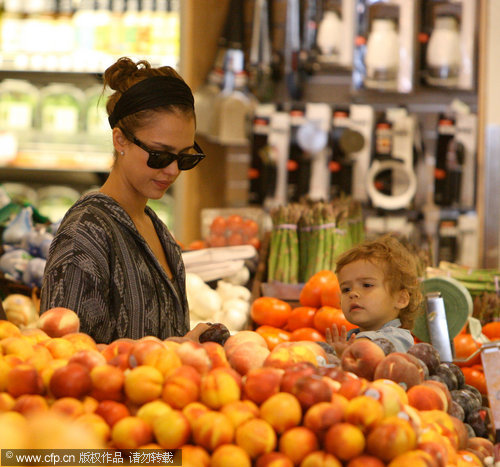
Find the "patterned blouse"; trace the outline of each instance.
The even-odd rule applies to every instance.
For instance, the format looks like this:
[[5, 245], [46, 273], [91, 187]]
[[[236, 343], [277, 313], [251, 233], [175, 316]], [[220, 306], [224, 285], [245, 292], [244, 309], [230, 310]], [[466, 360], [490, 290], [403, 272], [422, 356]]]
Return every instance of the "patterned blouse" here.
[[161, 339], [173, 336], [181, 336], [189, 331], [189, 316], [185, 288], [185, 271], [180, 249], [165, 225], [150, 208], [146, 206], [146, 212], [151, 218], [164, 250], [173, 276], [171, 281], [125, 210], [110, 197], [98, 192], [93, 192], [84, 196], [72, 206], [65, 216], [51, 245], [44, 275], [40, 308], [41, 313], [53, 307], [64, 307], [75, 311], [80, 317], [80, 331], [89, 334], [98, 343], [109, 343], [119, 338], [137, 339], [147, 335], [154, 335]]

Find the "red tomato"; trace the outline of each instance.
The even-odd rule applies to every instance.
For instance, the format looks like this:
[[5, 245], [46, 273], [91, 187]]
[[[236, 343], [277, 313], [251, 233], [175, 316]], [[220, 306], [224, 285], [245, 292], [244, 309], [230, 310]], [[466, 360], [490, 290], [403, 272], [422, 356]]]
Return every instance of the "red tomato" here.
[[240, 232], [240, 234], [243, 230], [243, 220], [242, 216], [235, 214], [228, 216], [226, 220], [227, 229], [231, 232]]
[[226, 220], [221, 216], [216, 216], [212, 221], [211, 225], [210, 226], [210, 232], [214, 234], [221, 235], [225, 233], [227, 225], [226, 224]]
[[341, 309], [328, 306], [322, 306], [316, 313], [314, 317], [313, 323], [314, 327], [323, 334], [325, 334], [327, 328], [330, 329], [333, 325], [337, 325], [340, 332], [341, 326], [345, 326], [347, 330], [355, 328], [356, 326], [350, 323], [345, 317]]
[[251, 317], [256, 324], [263, 325], [267, 325], [277, 327], [282, 327], [286, 324], [291, 313], [291, 305], [284, 301], [273, 297], [259, 297], [251, 304]]
[[258, 250], [260, 248], [261, 244], [260, 240], [256, 237], [251, 237], [247, 242], [247, 244], [251, 245]]
[[208, 244], [212, 247], [219, 247], [226, 246], [227, 242], [225, 236], [221, 235], [217, 235], [213, 234], [215, 235], [211, 235], [208, 241]]
[[231, 246], [242, 245], [244, 242], [242, 234], [238, 232], [232, 232], [229, 236], [227, 240], [227, 244]]
[[[466, 359], [483, 345], [473, 339], [472, 335], [468, 334], [459, 334], [453, 339], [455, 351], [455, 356], [457, 360]], [[475, 357], [470, 360], [466, 362], [462, 362], [456, 361], [456, 364], [461, 367], [470, 366], [481, 363], [480, 354], [479, 352]]]
[[258, 235], [259, 227], [257, 222], [252, 219], [244, 219], [242, 228], [243, 232], [247, 238], [255, 237]]
[[315, 313], [316, 313], [316, 308], [310, 307], [295, 307], [292, 311], [288, 320], [287, 327], [290, 331], [294, 331], [298, 329], [306, 327], [313, 328], [314, 326], [313, 322]]
[[486, 395], [487, 393], [486, 379], [483, 371], [482, 370], [482, 366], [478, 365], [473, 367], [463, 367], [462, 371], [465, 377], [466, 384], [470, 385], [478, 389], [481, 393]]
[[268, 346], [269, 350], [273, 350], [275, 346], [281, 343], [290, 341], [291, 335], [290, 333], [280, 328], [272, 326], [266, 325], [262, 325], [257, 328], [256, 331], [259, 334], [264, 338]]
[[303, 327], [296, 330], [291, 333], [291, 341], [299, 341], [303, 340], [314, 341], [320, 341], [325, 342], [325, 338], [317, 329], [307, 327]]
[[299, 298], [299, 301], [302, 306], [309, 306], [318, 308], [324, 305], [333, 306], [340, 309], [340, 290], [338, 280], [336, 275], [334, 272], [327, 270], [322, 270], [313, 275], [305, 284], [301, 291]]

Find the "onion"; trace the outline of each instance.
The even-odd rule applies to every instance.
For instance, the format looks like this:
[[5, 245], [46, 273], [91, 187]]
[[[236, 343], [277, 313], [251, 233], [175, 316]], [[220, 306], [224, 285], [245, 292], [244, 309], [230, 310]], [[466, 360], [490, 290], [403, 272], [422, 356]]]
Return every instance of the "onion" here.
[[32, 299], [22, 294], [11, 294], [6, 297], [2, 304], [8, 320], [19, 327], [27, 326], [31, 323], [35, 322], [38, 318], [38, 313]]

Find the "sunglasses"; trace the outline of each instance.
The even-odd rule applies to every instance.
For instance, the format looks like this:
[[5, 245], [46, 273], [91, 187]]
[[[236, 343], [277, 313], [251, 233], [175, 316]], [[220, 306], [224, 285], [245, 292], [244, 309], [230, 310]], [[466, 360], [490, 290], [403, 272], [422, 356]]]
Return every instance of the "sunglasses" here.
[[195, 142], [193, 146], [195, 153], [183, 152], [177, 154], [166, 151], [159, 151], [150, 149], [149, 147], [134, 136], [126, 134], [126, 137], [136, 145], [148, 153], [149, 157], [147, 163], [150, 168], [157, 169], [163, 169], [175, 161], [177, 161], [179, 170], [183, 171], [192, 169], [193, 168], [206, 157], [206, 156], [200, 146]]

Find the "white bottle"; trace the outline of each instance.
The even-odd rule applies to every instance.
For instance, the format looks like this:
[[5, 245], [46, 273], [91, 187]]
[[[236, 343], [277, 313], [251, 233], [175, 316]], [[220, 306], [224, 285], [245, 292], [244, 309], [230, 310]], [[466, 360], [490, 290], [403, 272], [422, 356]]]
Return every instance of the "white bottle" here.
[[380, 88], [385, 89], [396, 88], [399, 64], [399, 36], [397, 30], [395, 21], [388, 18], [378, 18], [373, 20], [371, 31], [367, 41], [365, 60], [366, 69], [365, 86], [372, 88]]
[[335, 62], [340, 53], [340, 50], [342, 38], [342, 24], [338, 14], [336, 11], [326, 11], [323, 16], [319, 24], [317, 34], [316, 43], [321, 53], [320, 60], [324, 62]]
[[457, 84], [461, 61], [460, 44], [460, 39], [457, 20], [453, 15], [437, 16], [435, 26], [431, 34], [426, 52], [427, 72], [427, 80], [429, 84], [453, 86]]

